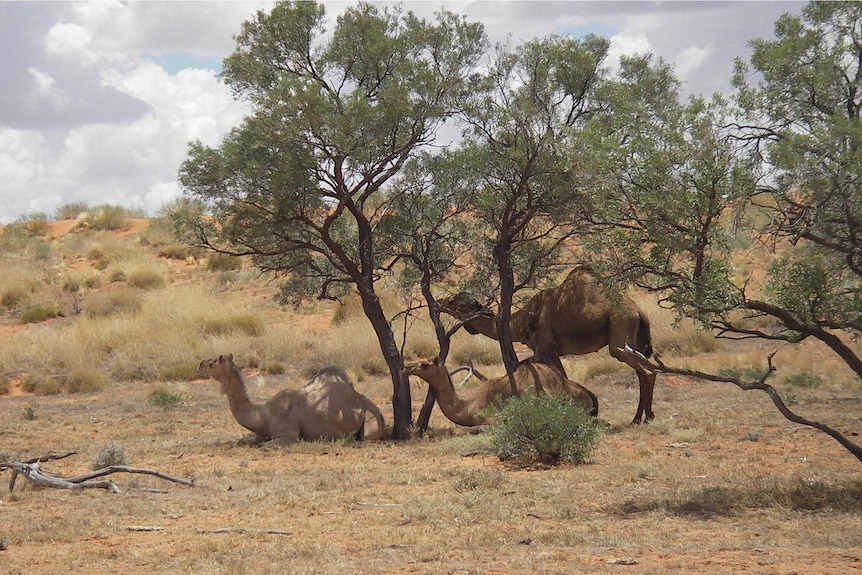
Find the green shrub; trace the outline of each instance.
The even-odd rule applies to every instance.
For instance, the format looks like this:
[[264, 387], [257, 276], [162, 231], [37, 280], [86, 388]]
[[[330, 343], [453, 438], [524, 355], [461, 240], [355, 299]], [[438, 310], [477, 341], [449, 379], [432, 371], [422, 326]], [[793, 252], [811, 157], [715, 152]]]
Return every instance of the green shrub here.
[[250, 313], [238, 313], [234, 315], [219, 317], [207, 317], [200, 320], [200, 331], [202, 336], [220, 336], [236, 334], [242, 334], [253, 337], [262, 335], [264, 332], [264, 323], [257, 315]]
[[817, 375], [809, 373], [795, 373], [784, 378], [783, 382], [795, 387], [812, 388], [818, 388], [822, 383], [822, 379]]
[[39, 261], [46, 261], [50, 259], [52, 254], [52, 246], [48, 241], [38, 240], [33, 242], [28, 245], [27, 250], [28, 255], [33, 259]]
[[83, 213], [88, 212], [89, 208], [85, 203], [79, 202], [62, 205], [57, 209], [54, 216], [56, 220], [67, 220], [76, 219]]
[[278, 361], [274, 360], [268, 360], [260, 366], [262, 372], [269, 374], [276, 375], [284, 373], [286, 369], [284, 364]]
[[128, 228], [128, 222], [129, 212], [124, 208], [117, 206], [101, 206], [92, 209], [83, 217], [82, 226], [96, 230], [111, 231], [122, 230]]
[[0, 252], [7, 253], [14, 253], [23, 251], [30, 242], [31, 236], [22, 224], [17, 223], [6, 225], [0, 234]]
[[188, 247], [180, 244], [167, 244], [157, 247], [157, 255], [168, 259], [181, 260], [187, 259], [190, 255], [190, 251]]
[[198, 369], [198, 364], [194, 362], [187, 362], [168, 365], [161, 368], [160, 373], [161, 379], [169, 381], [193, 381], [199, 378]]
[[143, 303], [143, 299], [141, 295], [138, 291], [127, 288], [120, 288], [112, 291], [100, 292], [89, 295], [84, 299], [82, 307], [86, 316], [92, 318], [105, 317], [117, 314], [134, 314], [141, 310]]
[[158, 289], [164, 287], [166, 283], [160, 272], [156, 270], [148, 268], [139, 268], [130, 272], [127, 277], [127, 284], [135, 288], [146, 290]]
[[53, 304], [36, 304], [23, 311], [20, 320], [22, 324], [39, 323], [56, 317], [60, 315], [60, 311], [57, 305]]
[[148, 399], [149, 404], [167, 409], [182, 403], [182, 399], [180, 395], [169, 391], [168, 389], [162, 386], [159, 386], [150, 393]]
[[207, 270], [212, 272], [219, 271], [235, 271], [242, 268], [242, 258], [237, 256], [232, 256], [228, 254], [216, 253], [210, 256], [207, 261]]
[[117, 465], [127, 465], [127, 458], [125, 448], [120, 444], [115, 443], [114, 440], [110, 441], [100, 449], [91, 465], [91, 469], [96, 470]]
[[505, 403], [491, 429], [494, 447], [501, 461], [520, 458], [530, 461], [537, 460], [541, 463], [555, 465], [561, 462], [582, 463], [590, 456], [602, 435], [603, 429], [600, 423], [582, 408], [575, 405], [569, 398], [557, 397], [542, 393], [537, 395], [529, 394], [511, 399]]
[[70, 373], [66, 381], [66, 388], [69, 393], [89, 393], [103, 390], [107, 385], [107, 379], [101, 370], [94, 368], [76, 368]]
[[[123, 283], [127, 281], [127, 274], [122, 269], [116, 268], [108, 273], [108, 278], [111, 283]], [[106, 260], [100, 260], [97, 263], [97, 269], [107, 269], [105, 268], [99, 268], [98, 264]]]
[[39, 379], [33, 391], [34, 395], [41, 396], [57, 395], [61, 393], [61, 387], [57, 378], [51, 377], [46, 377]]
[[29, 292], [23, 285], [12, 285], [4, 288], [0, 293], [0, 306], [7, 308], [14, 308], [27, 299]]
[[22, 413], [23, 418], [28, 421], [34, 421], [37, 417], [35, 410], [32, 406], [27, 406], [23, 408]]

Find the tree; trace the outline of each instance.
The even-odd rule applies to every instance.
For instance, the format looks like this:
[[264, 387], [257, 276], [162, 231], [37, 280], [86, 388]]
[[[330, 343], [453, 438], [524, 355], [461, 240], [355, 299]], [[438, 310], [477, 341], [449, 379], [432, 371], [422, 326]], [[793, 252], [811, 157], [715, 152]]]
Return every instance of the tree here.
[[525, 287], [536, 285], [557, 263], [567, 240], [577, 231], [572, 215], [574, 211], [567, 151], [577, 130], [603, 106], [596, 94], [603, 78], [601, 67], [608, 50], [609, 41], [592, 35], [582, 39], [555, 37], [527, 42], [511, 51], [501, 46], [485, 82], [485, 87], [467, 108], [466, 119], [470, 126], [460, 152], [476, 159], [476, 165], [484, 166], [479, 180], [463, 190], [469, 196], [473, 220], [483, 233], [473, 258], [480, 281], [472, 283], [488, 286], [486, 298], [498, 297], [497, 330], [503, 362], [509, 374], [513, 373], [518, 363], [509, 329], [512, 306], [517, 292]]
[[862, 153], [862, 120], [862, 5], [855, 3], [832, 3], [812, 2], [803, 8], [803, 17], [784, 15], [775, 23], [775, 40], [754, 40], [750, 66], [738, 60], [733, 81], [741, 108], [749, 115], [741, 129], [770, 170], [768, 183], [758, 191], [769, 200], [762, 201], [771, 223], [764, 233], [772, 244], [783, 247], [770, 265], [766, 299], [745, 301], [746, 308], [776, 318], [785, 329], [774, 337], [795, 343], [811, 336], [823, 342], [862, 378], [862, 359], [839, 337], [841, 332], [858, 335], [862, 329]]
[[391, 273], [398, 256], [398, 235], [383, 224], [391, 205], [386, 190], [413, 155], [434, 141], [438, 128], [455, 112], [472, 89], [471, 73], [486, 49], [483, 28], [442, 11], [431, 24], [399, 9], [389, 10], [362, 3], [348, 8], [338, 17], [332, 33], [326, 37], [323, 6], [313, 2], [282, 2], [244, 23], [234, 53], [225, 60], [223, 77], [237, 97], [249, 100], [254, 112], [215, 149], [193, 142], [179, 177], [189, 196], [205, 201], [213, 218], [199, 218], [190, 222], [197, 243], [211, 250], [249, 256], [260, 269], [275, 272], [285, 278], [281, 291], [284, 302], [311, 296], [334, 299], [354, 289], [375, 332], [393, 381], [394, 438], [407, 438], [412, 417], [409, 385], [401, 373], [403, 362], [390, 322], [379, 303], [377, 281]]
[[[854, 3], [812, 3], [803, 10], [805, 19], [784, 15], [776, 24], [776, 41], [754, 40], [751, 67], [737, 60], [734, 82], [739, 109], [733, 109], [719, 96], [693, 99], [687, 104], [649, 106], [628, 81], [627, 64], [615, 89], [611, 116], [594, 125], [594, 150], [578, 157], [591, 167], [593, 185], [601, 189], [586, 214], [596, 229], [591, 252], [606, 273], [623, 277], [657, 293], [682, 316], [693, 317], [725, 338], [754, 338], [795, 344], [809, 337], [820, 340], [861, 377], [859, 357], [845, 341], [859, 334], [861, 313], [858, 235], [860, 192], [858, 145], [862, 132], [858, 110], [862, 75], [862, 6]], [[793, 415], [776, 391], [764, 381], [775, 371], [770, 355], [764, 378], [749, 384], [738, 379], [671, 368], [661, 362], [644, 364], [651, 369], [734, 383], [741, 388], [765, 390], [786, 418], [828, 432], [862, 462], [862, 450], [830, 427]], [[753, 268], [740, 258], [740, 245], [758, 264]]]

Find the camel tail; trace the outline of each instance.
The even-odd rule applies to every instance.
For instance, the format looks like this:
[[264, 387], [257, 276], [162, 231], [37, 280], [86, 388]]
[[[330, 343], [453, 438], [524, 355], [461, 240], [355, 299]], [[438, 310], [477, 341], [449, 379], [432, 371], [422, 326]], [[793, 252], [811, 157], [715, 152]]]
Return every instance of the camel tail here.
[[636, 348], [644, 357], [649, 358], [653, 352], [651, 341], [651, 335], [649, 319], [643, 312], [639, 312], [639, 317], [640, 321], [638, 326]]
[[593, 407], [589, 414], [593, 417], [597, 417], [599, 412], [599, 402], [597, 396], [592, 392], [588, 389], [584, 388], [587, 392], [591, 398], [593, 403]]

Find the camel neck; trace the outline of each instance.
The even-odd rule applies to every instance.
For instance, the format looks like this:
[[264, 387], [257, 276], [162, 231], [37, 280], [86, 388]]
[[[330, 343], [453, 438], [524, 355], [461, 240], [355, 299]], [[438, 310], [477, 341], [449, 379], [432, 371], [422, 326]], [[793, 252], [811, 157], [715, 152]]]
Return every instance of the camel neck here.
[[437, 400], [441, 410], [450, 421], [459, 425], [468, 426], [482, 425], [488, 423], [488, 418], [478, 414], [479, 407], [475, 405], [475, 401], [462, 399], [456, 394], [447, 370], [444, 368], [439, 371], [435, 382], [428, 381], [434, 386]]
[[236, 367], [233, 368], [223, 386], [223, 390], [226, 394], [231, 412], [238, 423], [250, 431], [262, 436], [266, 435], [263, 413], [263, 406], [255, 404], [249, 398], [244, 380]]

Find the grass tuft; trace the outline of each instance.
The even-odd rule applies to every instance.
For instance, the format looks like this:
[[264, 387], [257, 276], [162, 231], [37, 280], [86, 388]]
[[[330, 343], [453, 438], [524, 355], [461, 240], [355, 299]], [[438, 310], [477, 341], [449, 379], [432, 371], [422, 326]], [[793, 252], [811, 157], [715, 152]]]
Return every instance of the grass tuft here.
[[111, 440], [100, 449], [91, 464], [91, 469], [95, 471], [104, 468], [117, 465], [127, 465], [127, 456], [125, 448], [121, 445]]

